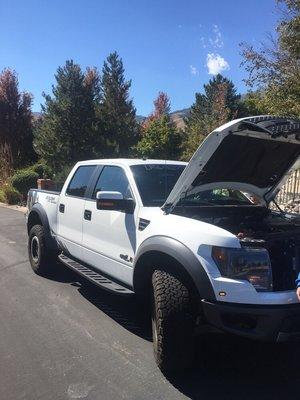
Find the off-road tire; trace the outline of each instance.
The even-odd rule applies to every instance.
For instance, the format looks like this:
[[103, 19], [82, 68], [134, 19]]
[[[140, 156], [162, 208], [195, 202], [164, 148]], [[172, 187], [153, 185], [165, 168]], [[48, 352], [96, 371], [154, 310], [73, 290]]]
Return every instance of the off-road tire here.
[[56, 262], [57, 255], [52, 252], [46, 245], [45, 234], [43, 226], [39, 225], [34, 225], [31, 229], [29, 234], [28, 243], [28, 250], [29, 260], [32, 268], [35, 273], [39, 275], [46, 276], [54, 273]]
[[191, 294], [187, 286], [177, 277], [163, 270], [155, 270], [152, 276], [153, 295], [152, 318], [152, 327], [154, 354], [156, 362], [160, 369], [165, 372], [180, 371], [188, 368], [193, 364], [195, 349], [194, 339], [195, 321], [195, 314]]

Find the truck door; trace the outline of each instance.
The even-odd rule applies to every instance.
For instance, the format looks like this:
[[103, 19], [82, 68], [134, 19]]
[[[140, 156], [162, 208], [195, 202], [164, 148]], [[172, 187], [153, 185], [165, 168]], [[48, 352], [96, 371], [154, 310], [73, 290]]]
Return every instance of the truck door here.
[[82, 165], [77, 168], [67, 186], [61, 193], [58, 211], [58, 239], [65, 252], [80, 260], [82, 257], [82, 224], [84, 213], [85, 196], [91, 179], [97, 167], [93, 165]]
[[135, 214], [126, 214], [125, 212], [112, 210], [98, 210], [96, 204], [96, 193], [99, 191], [116, 191], [122, 193], [125, 198], [132, 198], [132, 193], [129, 182], [124, 169], [118, 166], [104, 166], [91, 194], [91, 198], [85, 200], [85, 218], [83, 222], [83, 243], [84, 261], [98, 269], [130, 285], [132, 284], [132, 263], [136, 245], [136, 233]]

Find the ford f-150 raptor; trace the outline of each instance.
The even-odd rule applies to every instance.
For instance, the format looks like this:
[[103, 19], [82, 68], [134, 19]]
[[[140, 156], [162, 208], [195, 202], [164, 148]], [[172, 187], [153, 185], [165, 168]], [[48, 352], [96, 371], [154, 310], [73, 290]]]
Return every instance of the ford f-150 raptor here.
[[300, 336], [300, 307], [294, 289], [296, 276], [299, 272], [300, 244], [300, 217], [284, 213], [280, 208], [273, 210], [270, 205], [291, 172], [299, 167], [300, 141], [300, 122], [293, 119], [268, 116], [235, 119], [213, 131], [200, 146], [188, 164], [175, 161], [131, 159], [94, 160], [78, 162], [68, 176], [60, 193], [34, 189], [29, 190], [27, 219], [29, 259], [34, 272], [43, 275], [50, 273], [57, 258], [69, 267], [101, 287], [122, 295], [134, 295], [151, 306], [154, 352], [157, 363], [162, 370], [174, 370], [189, 367], [193, 360], [196, 333], [207, 327], [255, 339], [281, 341]]

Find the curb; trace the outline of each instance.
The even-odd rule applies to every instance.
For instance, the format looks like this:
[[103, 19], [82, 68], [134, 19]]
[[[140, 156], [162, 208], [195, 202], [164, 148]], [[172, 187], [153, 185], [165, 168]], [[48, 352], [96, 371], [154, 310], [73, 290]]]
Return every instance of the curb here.
[[17, 211], [22, 212], [24, 215], [27, 211], [27, 207], [15, 205], [9, 205], [5, 203], [1, 203], [0, 201], [0, 207], [5, 208], [6, 208]]

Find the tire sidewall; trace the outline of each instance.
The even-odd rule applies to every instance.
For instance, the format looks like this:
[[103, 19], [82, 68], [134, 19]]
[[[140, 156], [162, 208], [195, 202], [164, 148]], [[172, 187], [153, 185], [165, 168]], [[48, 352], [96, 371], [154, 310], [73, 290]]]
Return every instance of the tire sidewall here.
[[[45, 256], [45, 252], [44, 233], [43, 227], [40, 225], [34, 225], [30, 231], [28, 243], [28, 250], [29, 260], [32, 268], [34, 272], [39, 273], [41, 272], [42, 268], [43, 267], [42, 262]], [[36, 258], [34, 254], [31, 253], [34, 248], [34, 246], [33, 241], [37, 242], [38, 246], [38, 255]]]

